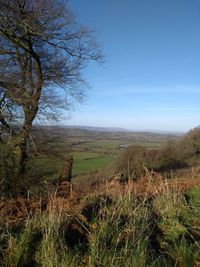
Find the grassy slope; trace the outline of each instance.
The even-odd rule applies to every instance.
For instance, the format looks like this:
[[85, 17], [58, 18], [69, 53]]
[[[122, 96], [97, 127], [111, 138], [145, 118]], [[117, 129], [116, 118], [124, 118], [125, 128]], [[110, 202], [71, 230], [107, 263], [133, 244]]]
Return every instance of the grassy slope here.
[[[0, 202], [0, 266], [5, 267], [25, 266], [58, 267], [80, 267], [84, 266], [95, 267], [108, 266], [112, 267], [153, 266], [158, 267], [162, 266], [191, 267], [200, 265], [200, 175], [192, 170], [191, 175], [184, 179], [177, 179], [165, 180], [160, 177], [156, 177], [149, 174], [138, 182], [125, 185], [121, 185], [116, 182], [112, 182], [96, 189], [90, 188], [91, 193], [84, 197], [76, 191], [70, 198], [59, 198], [54, 195], [50, 196], [47, 205], [45, 198], [39, 201], [34, 202], [22, 199]], [[78, 173], [99, 168], [111, 161], [118, 142], [127, 143], [125, 139], [115, 140], [102, 139], [79, 144], [78, 151], [74, 151], [75, 164], [73, 169]], [[34, 174], [30, 168], [32, 175], [44, 173], [47, 177], [53, 177], [62, 167], [63, 160], [52, 153], [47, 155], [41, 153], [34, 161]], [[148, 144], [153, 144], [152, 138]]]
[[[168, 182], [160, 180], [151, 181], [147, 178], [136, 183], [131, 183], [126, 186], [122, 186], [117, 183], [112, 183], [97, 189], [77, 202], [80, 197], [76, 195], [70, 199], [53, 197], [49, 199], [48, 208], [28, 216], [25, 208], [31, 202], [20, 200], [15, 204], [18, 208], [15, 214], [10, 212], [16, 208], [14, 203], [5, 203], [4, 209], [0, 208], [1, 213], [0, 242], [1, 249], [0, 258], [2, 267], [28, 266], [55, 267], [80, 267], [84, 266], [93, 267], [99, 266], [122, 267], [148, 267], [152, 266], [159, 267], [188, 267], [199, 266], [200, 256], [200, 180], [176, 180]], [[32, 203], [32, 207], [37, 207], [37, 203]]]

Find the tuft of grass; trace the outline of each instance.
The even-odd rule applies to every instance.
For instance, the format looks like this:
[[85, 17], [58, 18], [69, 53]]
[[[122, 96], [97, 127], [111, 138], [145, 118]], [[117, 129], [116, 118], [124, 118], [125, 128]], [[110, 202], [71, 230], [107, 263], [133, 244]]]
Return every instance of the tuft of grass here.
[[198, 253], [195, 253], [193, 249], [193, 245], [188, 243], [186, 239], [184, 238], [182, 238], [179, 242], [175, 243], [169, 250], [169, 254], [173, 259], [175, 263], [176, 266], [190, 267], [194, 266], [198, 266], [199, 265], [195, 265], [195, 263], [197, 259]]
[[18, 235], [15, 234], [10, 232], [10, 233], [7, 237], [7, 248], [4, 257], [4, 262], [3, 266], [8, 267], [22, 266], [26, 264], [34, 262], [34, 255], [38, 240], [40, 240], [40, 233], [37, 228], [34, 224], [34, 220], [28, 218], [26, 222], [25, 227]]
[[115, 183], [111, 183], [102, 188], [102, 193], [94, 192], [82, 200], [81, 204], [77, 207], [78, 211], [70, 211], [68, 200], [54, 197], [50, 197], [47, 209], [44, 211], [28, 217], [25, 222], [18, 232], [10, 231], [7, 229], [0, 229], [0, 244], [3, 250], [1, 266], [4, 267], [27, 266], [56, 267], [80, 267], [84, 266], [93, 267], [99, 266], [122, 267], [136, 266], [140, 267], [161, 266], [167, 267], [174, 266], [183, 266], [188, 267], [197, 266], [200, 259], [200, 244], [199, 225], [197, 222], [199, 219], [199, 206], [190, 206], [186, 200], [185, 195], [175, 188], [171, 189], [167, 186], [166, 181], [161, 190], [156, 190], [149, 195], [140, 195], [134, 186], [134, 182], [130, 182], [126, 185], [122, 185]]
[[64, 239], [60, 229], [64, 221], [66, 224], [70, 219], [69, 215], [65, 214], [63, 205], [61, 201], [52, 198], [49, 208], [46, 212], [37, 214], [31, 218], [27, 218], [25, 224], [24, 229], [17, 234], [17, 235], [11, 232], [7, 238], [7, 247], [4, 253], [4, 259], [1, 265], [5, 267], [28, 266], [37, 266], [37, 264], [42, 267], [51, 267], [80, 266], [74, 264], [75, 255], [71, 253], [69, 248], [64, 244]]
[[[92, 221], [92, 229], [89, 241], [90, 241], [90, 256], [88, 266], [126, 266], [147, 266], [147, 248], [148, 238], [150, 234], [151, 228], [149, 221], [151, 213], [145, 205], [145, 202], [141, 203], [137, 203], [134, 199], [133, 195], [129, 195], [117, 194], [112, 196], [112, 202], [109, 201], [108, 205], [104, 202], [98, 214]], [[97, 203], [94, 198], [94, 203]]]
[[198, 187], [192, 187], [194, 188], [190, 188], [187, 192], [186, 194], [186, 198], [187, 200], [189, 205], [195, 207], [200, 207], [200, 188]]

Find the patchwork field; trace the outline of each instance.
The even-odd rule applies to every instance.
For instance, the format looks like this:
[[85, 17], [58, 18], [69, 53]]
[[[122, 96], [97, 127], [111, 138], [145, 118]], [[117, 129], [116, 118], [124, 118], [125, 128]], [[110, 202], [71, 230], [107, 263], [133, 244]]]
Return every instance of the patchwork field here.
[[42, 174], [42, 177], [52, 179], [58, 177], [63, 165], [65, 159], [68, 154], [72, 154], [74, 158], [73, 171], [74, 176], [82, 174], [85, 174], [99, 170], [105, 167], [114, 161], [122, 150], [126, 147], [132, 145], [141, 145], [150, 148], [157, 148], [163, 146], [170, 139], [177, 139], [178, 137], [174, 135], [140, 132], [142, 133], [130, 132], [101, 132], [75, 128], [45, 127], [39, 130], [35, 128], [36, 142], [36, 148], [37, 156], [32, 159], [29, 164], [30, 168], [29, 172], [31, 176]]

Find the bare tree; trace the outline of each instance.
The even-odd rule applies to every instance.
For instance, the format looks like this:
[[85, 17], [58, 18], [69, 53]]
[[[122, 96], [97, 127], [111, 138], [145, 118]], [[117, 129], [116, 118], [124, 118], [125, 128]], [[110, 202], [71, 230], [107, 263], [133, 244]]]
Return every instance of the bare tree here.
[[69, 7], [67, 1], [61, 0], [0, 0], [0, 118], [1, 134], [5, 131], [11, 134], [9, 145], [14, 157], [15, 167], [15, 176], [18, 180], [22, 179], [25, 171], [27, 156], [27, 145], [29, 138], [32, 125], [35, 118], [39, 114], [48, 118], [56, 115], [56, 108], [68, 108], [70, 103], [71, 99], [81, 100], [84, 94], [85, 85], [81, 75], [82, 70], [86, 67], [90, 60], [101, 61], [102, 57], [98, 46], [95, 41], [92, 31], [79, 25]]

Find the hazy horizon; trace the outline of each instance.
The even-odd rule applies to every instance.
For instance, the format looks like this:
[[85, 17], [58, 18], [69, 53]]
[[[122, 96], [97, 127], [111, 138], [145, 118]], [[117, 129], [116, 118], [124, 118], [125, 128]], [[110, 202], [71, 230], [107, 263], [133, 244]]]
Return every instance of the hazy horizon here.
[[[143, 128], [139, 129], [135, 128], [128, 128], [113, 126], [102, 126], [84, 125], [70, 124], [66, 124], [58, 123], [60, 124], [48, 125], [49, 126], [67, 127], [72, 128], [90, 128], [99, 129], [97, 128], [104, 130], [102, 129], [112, 130], [113, 128], [114, 132], [116, 130], [126, 131], [141, 132], [154, 132], [154, 133], [158, 132], [163, 133], [171, 133], [184, 134], [188, 131], [184, 131], [166, 130], [154, 129]], [[190, 130], [192, 129], [187, 130], [189, 131]]]

